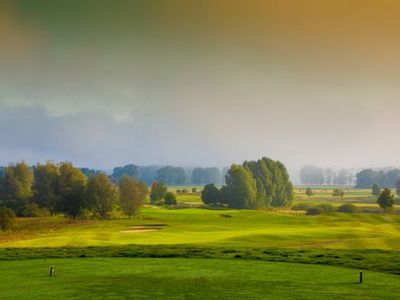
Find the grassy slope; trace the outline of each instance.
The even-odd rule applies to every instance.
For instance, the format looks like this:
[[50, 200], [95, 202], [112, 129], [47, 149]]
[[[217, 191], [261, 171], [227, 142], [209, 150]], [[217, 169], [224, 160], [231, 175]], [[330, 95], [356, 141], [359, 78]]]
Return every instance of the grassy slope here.
[[[183, 259], [174, 258], [154, 259], [102, 258], [104, 259], [67, 259], [4, 261], [0, 264], [0, 299], [63, 299], [67, 298], [82, 299], [248, 299], [334, 299], [396, 299], [400, 286], [400, 277], [382, 273], [364, 272], [364, 284], [358, 284], [358, 270], [322, 266], [235, 260]], [[56, 266], [57, 277], [46, 276], [50, 265]]]
[[[17, 232], [0, 235], [0, 247], [49, 247], [72, 246], [102, 246], [136, 244], [154, 245], [159, 244], [189, 244], [246, 247], [327, 248], [344, 249], [375, 249], [400, 250], [400, 216], [369, 214], [338, 214], [315, 216], [293, 215], [283, 213], [242, 210], [222, 210], [188, 209], [175, 210], [148, 207], [143, 210], [144, 219], [138, 220], [95, 221], [89, 222], [69, 222], [59, 219], [36, 220], [37, 224], [33, 221], [20, 220], [20, 228]], [[126, 233], [120, 232], [138, 224], [156, 224], [168, 224], [164, 229], [152, 232]], [[56, 225], [58, 221], [62, 225]]]

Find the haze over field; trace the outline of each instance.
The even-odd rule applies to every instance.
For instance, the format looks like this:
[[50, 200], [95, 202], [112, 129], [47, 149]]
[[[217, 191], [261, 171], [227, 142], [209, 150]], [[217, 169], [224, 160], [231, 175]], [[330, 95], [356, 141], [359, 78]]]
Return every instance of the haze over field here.
[[114, 1], [111, 7], [109, 1], [49, 1], [0, 0], [0, 165], [26, 158], [31, 163], [41, 160], [69, 160], [78, 165], [100, 168], [109, 168], [126, 163], [193, 166], [202, 165], [226, 166], [234, 162], [266, 156], [283, 161], [292, 171], [304, 164], [339, 167], [384, 166], [398, 165], [400, 112], [399, 62], [400, 6], [399, 1], [311, 1], [234, 1], [230, 0], [178, 1]]

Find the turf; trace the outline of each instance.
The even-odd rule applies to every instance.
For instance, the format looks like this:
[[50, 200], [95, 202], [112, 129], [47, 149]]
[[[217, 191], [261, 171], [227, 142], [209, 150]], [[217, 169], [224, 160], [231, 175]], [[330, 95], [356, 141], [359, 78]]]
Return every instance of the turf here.
[[[134, 244], [147, 245], [172, 244], [189, 244], [238, 247], [244, 246], [251, 247], [309, 248], [350, 249], [375, 249], [400, 250], [400, 216], [376, 214], [349, 214], [337, 213], [330, 215], [313, 216], [297, 215], [289, 211], [274, 212], [264, 211], [236, 210], [180, 209], [153, 208], [148, 207], [143, 210], [142, 219], [98, 221], [69, 221], [59, 218], [19, 220], [17, 231], [6, 234], [0, 234], [0, 247], [41, 247], [86, 246], [105, 246]], [[123, 232], [137, 225], [142, 225], [163, 224], [163, 229], [149, 232]]]
[[[364, 271], [364, 284], [358, 284], [359, 274], [358, 270], [335, 267], [257, 261], [163, 258], [141, 259], [116, 258], [86, 259], [62, 259], [7, 261], [0, 264], [0, 299], [7, 299], [184, 299], [334, 299], [397, 299], [400, 283], [400, 276]], [[57, 276], [48, 277], [48, 268], [55, 265]]]

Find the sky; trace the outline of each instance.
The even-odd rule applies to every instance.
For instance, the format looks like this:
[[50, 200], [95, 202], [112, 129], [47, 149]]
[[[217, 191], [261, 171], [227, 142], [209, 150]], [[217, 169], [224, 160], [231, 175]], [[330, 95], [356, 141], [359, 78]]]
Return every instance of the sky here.
[[143, 165], [224, 166], [265, 156], [282, 161], [292, 171], [306, 164], [335, 167], [383, 167], [399, 165], [400, 139], [398, 134], [400, 125], [400, 3], [394, 0], [279, 0], [203, 0], [195, 1], [173, 0], [131, 1], [75, 0], [0, 0], [0, 165], [23, 160], [33, 163], [48, 160], [61, 161], [68, 160], [78, 165], [106, 169], [129, 163]]

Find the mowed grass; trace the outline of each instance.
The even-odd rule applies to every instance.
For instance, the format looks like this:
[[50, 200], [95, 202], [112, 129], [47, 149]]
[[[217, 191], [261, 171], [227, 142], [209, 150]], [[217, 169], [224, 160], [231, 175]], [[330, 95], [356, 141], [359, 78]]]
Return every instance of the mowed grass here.
[[[7, 261], [2, 261], [0, 265], [0, 299], [268, 299], [398, 299], [400, 286], [400, 276], [364, 271], [364, 283], [359, 285], [359, 271], [354, 269], [313, 265], [256, 261], [211, 259], [147, 258], [86, 258], [82, 259], [62, 259]], [[48, 277], [49, 266], [56, 266], [56, 277]]]
[[[320, 248], [343, 249], [375, 249], [400, 250], [400, 216], [394, 215], [372, 214], [352, 214], [336, 213], [327, 215], [311, 216], [300, 214], [294, 214], [290, 211], [215, 210], [203, 209], [170, 209], [159, 207], [145, 207], [142, 212], [142, 219], [130, 219], [99, 221], [66, 221], [60, 218], [36, 219], [21, 219], [16, 231], [6, 234], [0, 234], [0, 247], [57, 247], [70, 246], [75, 247], [125, 245], [132, 244], [144, 245], [173, 244], [185, 244], [238, 247]], [[145, 230], [136, 231], [135, 226], [143, 227], [147, 225], [162, 225], [151, 231]]]

